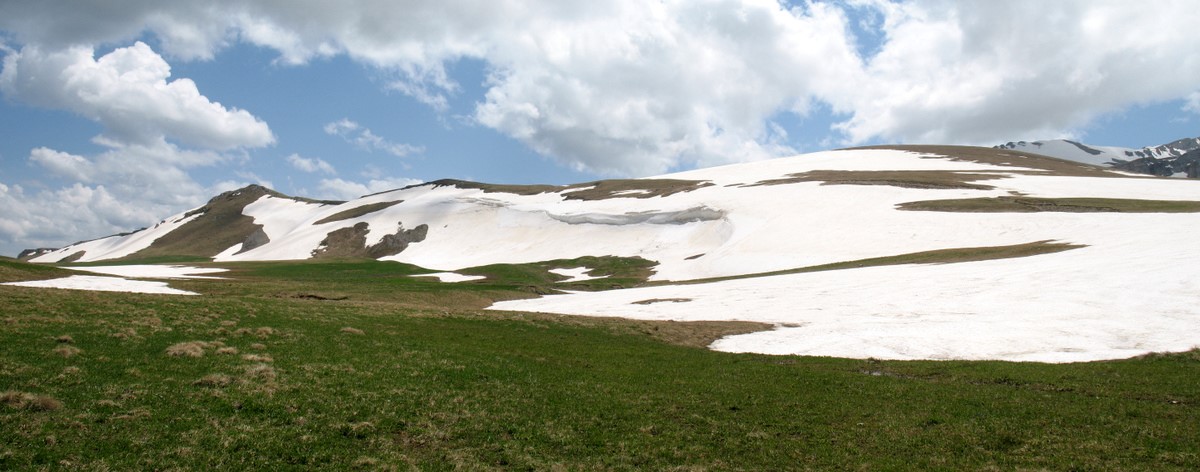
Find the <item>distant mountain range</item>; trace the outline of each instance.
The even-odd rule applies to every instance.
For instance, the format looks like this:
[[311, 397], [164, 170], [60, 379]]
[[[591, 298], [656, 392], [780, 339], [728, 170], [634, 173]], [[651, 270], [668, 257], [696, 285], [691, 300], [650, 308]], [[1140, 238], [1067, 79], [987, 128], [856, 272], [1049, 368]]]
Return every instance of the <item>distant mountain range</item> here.
[[999, 149], [1017, 150], [1084, 163], [1105, 166], [1124, 171], [1161, 176], [1200, 178], [1200, 138], [1184, 138], [1165, 144], [1137, 149], [1107, 146], [1095, 146], [1069, 140], [1020, 141], [994, 146]]

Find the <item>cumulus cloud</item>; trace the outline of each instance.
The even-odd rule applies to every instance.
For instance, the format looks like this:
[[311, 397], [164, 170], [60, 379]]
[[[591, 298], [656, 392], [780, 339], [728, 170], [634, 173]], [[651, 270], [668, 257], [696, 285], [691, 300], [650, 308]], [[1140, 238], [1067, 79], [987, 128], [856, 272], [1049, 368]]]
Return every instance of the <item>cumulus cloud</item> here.
[[1171, 1], [1139, 2], [1068, 0], [1049, 2], [1007, 2], [930, 0], [902, 3], [863, 0], [883, 12], [885, 42], [880, 52], [865, 64], [864, 81], [855, 93], [829, 97], [839, 108], [853, 115], [836, 126], [851, 144], [868, 140], [974, 143], [992, 143], [1004, 139], [1027, 139], [1058, 135], [1083, 127], [1099, 116], [1134, 105], [1180, 99], [1195, 90], [1200, 65], [1192, 51], [1200, 36], [1195, 29], [1182, 26], [1200, 21], [1200, 11], [1187, 2]]
[[317, 198], [336, 200], [351, 200], [362, 196], [401, 188], [421, 183], [423, 181], [404, 178], [383, 177], [375, 179], [371, 179], [366, 182], [358, 182], [345, 180], [340, 178], [322, 179], [318, 185], [319, 193]]
[[375, 134], [368, 128], [362, 127], [355, 121], [344, 119], [326, 124], [323, 128], [325, 133], [341, 137], [342, 139], [360, 149], [370, 152], [378, 150], [399, 157], [420, 153], [424, 151], [423, 147], [400, 143], [394, 143]]
[[170, 65], [144, 43], [138, 42], [132, 46], [118, 49], [96, 59], [92, 48], [77, 46], [45, 53], [37, 46], [27, 46], [5, 57], [3, 70], [0, 74], [0, 90], [6, 95], [36, 106], [69, 110], [96, 121], [104, 126], [108, 139], [133, 143], [151, 143], [163, 135], [193, 146], [222, 150], [244, 147], [260, 147], [274, 143], [274, 137], [266, 124], [244, 110], [229, 109], [204, 97], [190, 79], [170, 80]]
[[193, 180], [190, 170], [232, 161], [232, 155], [245, 149], [270, 145], [275, 139], [266, 124], [246, 111], [225, 107], [200, 94], [193, 82], [187, 79], [170, 80], [170, 66], [144, 43], [138, 42], [130, 47], [118, 48], [96, 59], [92, 47], [72, 46], [46, 51], [38, 45], [27, 45], [16, 51], [8, 51], [0, 76], [0, 90], [6, 97], [37, 106], [67, 110], [100, 123], [104, 132], [91, 140], [103, 150], [87, 157], [42, 146], [30, 150], [27, 163], [46, 171], [42, 174], [66, 184], [54, 190], [54, 180], [39, 179], [36, 191], [16, 185], [6, 185], [3, 198], [6, 209], [0, 241], [8, 251], [13, 244], [62, 245], [78, 238], [102, 236], [149, 224], [167, 215], [198, 204], [210, 197], [212, 189]]
[[311, 173], [320, 172], [328, 174], [336, 174], [334, 167], [326, 161], [316, 158], [304, 158], [296, 154], [291, 154], [286, 159], [293, 167], [304, 172]]

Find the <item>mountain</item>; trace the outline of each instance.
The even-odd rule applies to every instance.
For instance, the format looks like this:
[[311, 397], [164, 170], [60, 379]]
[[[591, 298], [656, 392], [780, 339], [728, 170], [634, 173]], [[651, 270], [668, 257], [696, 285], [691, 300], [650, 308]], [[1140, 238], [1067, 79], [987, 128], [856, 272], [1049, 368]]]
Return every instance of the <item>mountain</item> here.
[[[497, 185], [444, 179], [342, 202], [307, 201], [254, 186], [220, 195], [202, 207], [170, 217], [151, 228], [35, 254], [33, 262], [84, 261], [186, 255], [233, 261], [360, 257], [403, 262], [446, 272], [498, 263], [526, 263], [597, 256], [640, 257], [654, 264], [649, 284], [631, 289], [557, 294], [535, 299], [497, 302], [493, 309], [683, 321], [745, 320], [773, 324], [773, 330], [723, 338], [712, 347], [724, 351], [909, 359], [996, 359], [1062, 362], [1130, 357], [1148, 352], [1189, 350], [1199, 343], [1200, 252], [1192, 250], [1200, 230], [1200, 181], [1132, 175], [1107, 168], [1008, 149], [943, 146], [891, 146], [840, 150], [628, 180], [609, 180], [569, 185]], [[589, 266], [565, 271], [587, 275]]]
[[1118, 147], [1089, 145], [1069, 140], [1022, 141], [1010, 142], [996, 146], [997, 149], [1016, 150], [1084, 163], [1105, 166], [1118, 170], [1151, 175], [1196, 178], [1200, 178], [1200, 138], [1184, 138], [1166, 144], [1138, 149]]

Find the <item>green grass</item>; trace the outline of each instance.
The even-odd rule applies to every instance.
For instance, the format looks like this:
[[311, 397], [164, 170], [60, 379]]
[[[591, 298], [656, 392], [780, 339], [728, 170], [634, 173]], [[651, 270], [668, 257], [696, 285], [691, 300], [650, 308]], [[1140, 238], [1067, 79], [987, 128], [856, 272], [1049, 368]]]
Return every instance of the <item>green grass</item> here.
[[901, 203], [897, 208], [901, 210], [956, 212], [1109, 212], [1132, 213], [1193, 213], [1200, 212], [1200, 201], [1172, 201], [1100, 198], [1044, 198], [1006, 196], [1002, 197], [934, 200]]
[[[1199, 351], [1128, 360], [1064, 365], [997, 362], [909, 362], [715, 353], [698, 347], [722, 334], [753, 329], [746, 325], [657, 322], [477, 311], [464, 299], [522, 296], [524, 287], [553, 288], [558, 284], [548, 268], [585, 266], [627, 275], [650, 269], [636, 259], [601, 259], [478, 268], [492, 280], [446, 285], [407, 276], [429, 271], [406, 264], [352, 261], [237, 264], [226, 280], [173, 281], [172, 286], [202, 291], [199, 297], [84, 292], [0, 286], [0, 470], [83, 469], [588, 470], [1194, 470], [1200, 466]], [[329, 291], [349, 294], [340, 301], [284, 296]], [[0, 268], [32, 277], [38, 269], [0, 260]]]
[[55, 278], [66, 277], [70, 275], [78, 275], [75, 272], [47, 265], [27, 263], [10, 258], [0, 258], [0, 283], [20, 281], [52, 279]]

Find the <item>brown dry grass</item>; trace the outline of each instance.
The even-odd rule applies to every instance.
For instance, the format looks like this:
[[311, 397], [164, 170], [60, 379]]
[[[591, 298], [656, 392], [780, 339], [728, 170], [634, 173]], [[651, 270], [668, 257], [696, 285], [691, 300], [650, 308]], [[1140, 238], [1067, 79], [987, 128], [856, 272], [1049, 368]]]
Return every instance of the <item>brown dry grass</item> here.
[[252, 362], [267, 363], [273, 362], [275, 360], [270, 356], [262, 354], [244, 354], [241, 359]]
[[165, 351], [166, 355], [173, 357], [187, 357], [196, 358], [203, 357], [205, 353], [205, 349], [210, 346], [210, 342], [198, 341], [190, 341], [178, 343], [168, 347]]
[[806, 182], [820, 182], [824, 185], [886, 185], [907, 188], [932, 189], [957, 189], [990, 190], [993, 186], [971, 183], [978, 181], [1000, 179], [1004, 175], [950, 171], [850, 171], [816, 170], [814, 171], [792, 174], [785, 178], [765, 180], [747, 186], [779, 185]]
[[897, 150], [948, 157], [952, 160], [981, 163], [1007, 167], [1014, 167], [1036, 169], [1057, 175], [1095, 177], [1129, 177], [1118, 173], [1107, 170], [1103, 167], [1069, 161], [1021, 151], [969, 146], [931, 145], [879, 145], [849, 149], [886, 149]]
[[209, 374], [193, 382], [193, 385], [202, 387], [215, 388], [219, 388], [227, 386], [232, 383], [232, 379], [230, 376], [223, 374]]
[[969, 212], [1070, 212], [1074, 213], [1091, 212], [1151, 213], [1193, 213], [1200, 212], [1200, 201], [1169, 201], [1095, 198], [1052, 198], [1006, 197], [935, 200], [908, 202], [898, 205], [896, 209], [916, 211]]
[[[621, 179], [587, 182], [565, 186], [545, 185], [514, 185], [490, 184], [448, 179], [444, 179], [422, 185], [451, 186], [467, 189], [478, 189], [488, 193], [507, 193], [521, 195], [532, 195], [555, 192], [561, 192], [566, 199], [581, 200], [600, 200], [614, 198], [647, 198], [672, 195], [676, 193], [687, 192], [713, 185], [712, 182], [674, 179]], [[620, 195], [621, 192], [638, 191]]]
[[340, 329], [340, 332], [350, 334], [360, 335], [364, 335], [365, 333], [363, 330], [351, 327], [344, 327]]
[[0, 394], [0, 402], [13, 409], [33, 411], [52, 411], [60, 409], [64, 406], [60, 401], [49, 396], [16, 391], [6, 391]]
[[61, 345], [52, 350], [54, 353], [59, 355], [65, 358], [69, 358], [79, 354], [83, 351], [75, 346], [67, 345]]

